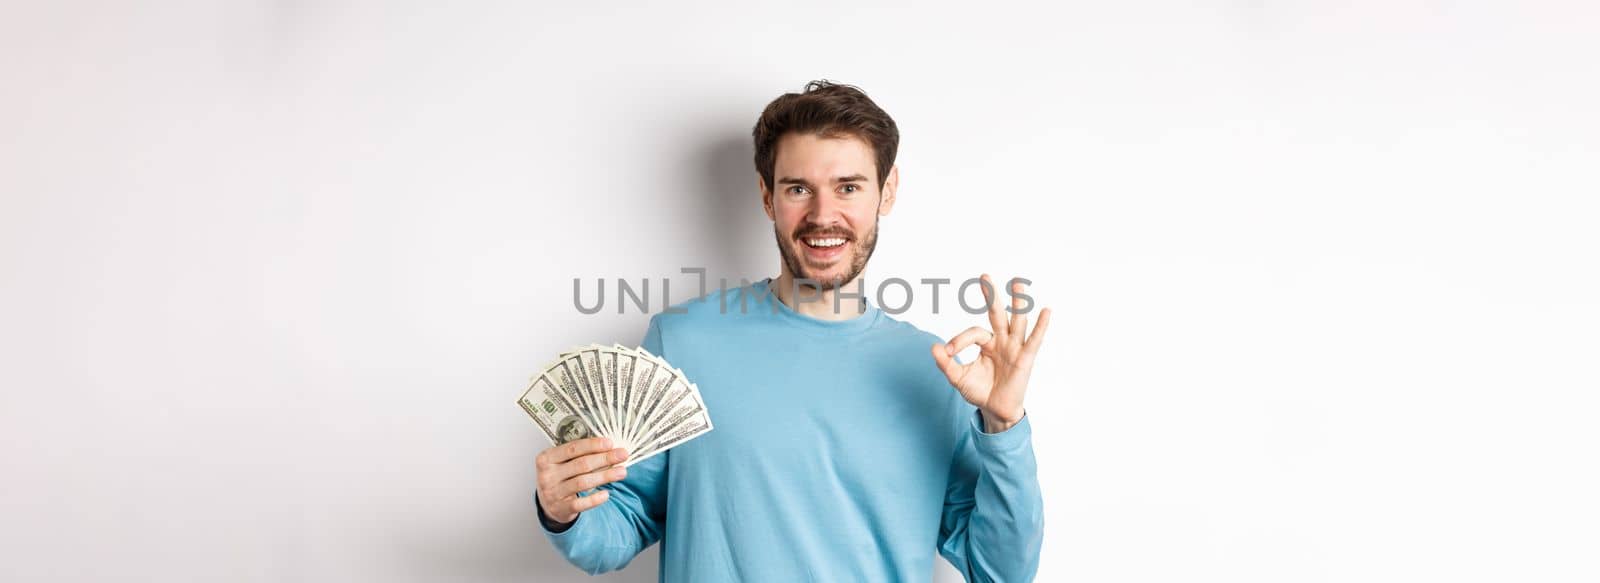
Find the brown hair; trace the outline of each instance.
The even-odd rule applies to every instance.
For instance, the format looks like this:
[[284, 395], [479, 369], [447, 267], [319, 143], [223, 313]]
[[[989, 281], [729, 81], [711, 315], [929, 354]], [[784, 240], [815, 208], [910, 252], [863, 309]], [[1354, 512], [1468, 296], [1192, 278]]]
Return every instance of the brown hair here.
[[773, 188], [777, 143], [782, 136], [790, 132], [811, 133], [830, 138], [848, 136], [854, 136], [868, 143], [874, 149], [878, 184], [882, 186], [895, 160], [899, 135], [895, 122], [858, 87], [824, 80], [810, 81], [801, 93], [785, 93], [767, 105], [753, 129], [755, 165], [769, 191]]

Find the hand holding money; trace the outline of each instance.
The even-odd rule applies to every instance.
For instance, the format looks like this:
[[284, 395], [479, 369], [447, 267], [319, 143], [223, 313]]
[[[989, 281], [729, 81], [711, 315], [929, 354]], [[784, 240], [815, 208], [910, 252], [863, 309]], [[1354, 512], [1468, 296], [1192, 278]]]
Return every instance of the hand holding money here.
[[627, 458], [627, 449], [609, 447], [613, 444], [609, 438], [597, 437], [573, 441], [546, 449], [536, 457], [537, 489], [536, 501], [550, 520], [558, 524], [568, 524], [574, 522], [580, 513], [606, 502], [610, 492], [603, 490], [581, 498], [577, 494], [624, 478], [627, 472], [626, 468], [614, 466]]
[[540, 453], [536, 461], [538, 473], [538, 499], [548, 518], [562, 524], [573, 522], [578, 514], [610, 499], [605, 489], [585, 497], [577, 494], [625, 478], [627, 467], [711, 431], [713, 426], [698, 389], [680, 370], [645, 350], [591, 345], [563, 353], [534, 378], [518, 402], [554, 446]]

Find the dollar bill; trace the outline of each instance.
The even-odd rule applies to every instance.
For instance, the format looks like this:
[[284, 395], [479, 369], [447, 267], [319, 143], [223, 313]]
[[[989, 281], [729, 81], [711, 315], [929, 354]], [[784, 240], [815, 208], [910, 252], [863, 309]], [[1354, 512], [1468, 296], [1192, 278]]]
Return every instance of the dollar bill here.
[[583, 417], [588, 424], [597, 431], [601, 429], [594, 404], [585, 386], [579, 382], [579, 376], [574, 374], [572, 368], [568, 366], [566, 361], [562, 360], [550, 365], [543, 374], [554, 383], [560, 394], [567, 397], [567, 402], [571, 409]]
[[660, 365], [657, 361], [649, 357], [648, 353], [641, 350], [634, 355], [634, 376], [628, 405], [627, 422], [630, 429], [627, 437], [630, 442], [636, 442], [638, 430], [645, 417], [644, 412], [646, 407], [652, 398], [651, 393], [655, 376]]
[[643, 401], [636, 423], [630, 434], [630, 441], [642, 445], [646, 432], [653, 428], [657, 419], [664, 413], [667, 404], [669, 388], [672, 384], [675, 378], [671, 368], [661, 361], [657, 361], [650, 379], [650, 385], [647, 389], [647, 394]]
[[589, 365], [592, 361], [592, 355], [583, 350], [574, 353], [564, 360], [563, 364], [568, 373], [577, 383], [588, 400], [597, 430], [607, 435], [612, 434], [612, 427], [606, 414], [604, 404], [600, 397], [601, 389], [597, 380], [592, 376]]
[[696, 392], [694, 387], [681, 379], [675, 377], [662, 401], [661, 412], [655, 419], [651, 420], [638, 441], [643, 448], [649, 448], [675, 432], [679, 428], [703, 417], [704, 408], [697, 398], [690, 396]]
[[542, 374], [535, 377], [528, 389], [519, 400], [519, 404], [533, 419], [553, 445], [560, 445], [573, 440], [586, 438], [595, 435], [594, 429], [580, 416], [572, 410], [548, 376]]
[[578, 357], [586, 377], [589, 381], [596, 396], [599, 412], [600, 421], [603, 426], [603, 430], [609, 435], [614, 435], [620, 429], [620, 424], [615, 422], [609, 396], [609, 391], [605, 384], [605, 380], [600, 367], [600, 357], [603, 347], [596, 345], [591, 345], [579, 351]]
[[519, 399], [519, 404], [554, 445], [594, 435], [607, 437], [630, 454], [622, 465], [632, 465], [715, 429], [700, 390], [683, 371], [673, 366], [663, 358], [644, 349], [590, 344], [563, 352], [542, 371], [530, 378], [528, 387]]
[[[614, 427], [620, 428], [624, 426], [620, 419], [621, 411], [618, 404], [616, 362], [616, 353], [614, 349], [609, 347], [595, 347], [595, 364], [597, 368], [607, 413]], [[618, 447], [628, 447], [628, 444], [619, 444]]]
[[714, 428], [708, 419], [697, 419], [684, 426], [678, 428], [658, 443], [630, 456], [621, 465], [627, 467], [665, 451], [710, 431]]

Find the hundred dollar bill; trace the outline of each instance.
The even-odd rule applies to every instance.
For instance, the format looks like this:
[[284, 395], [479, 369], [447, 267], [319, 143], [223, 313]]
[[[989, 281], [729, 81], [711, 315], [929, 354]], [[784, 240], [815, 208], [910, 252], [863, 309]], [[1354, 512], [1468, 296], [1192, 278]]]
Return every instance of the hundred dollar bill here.
[[[632, 420], [635, 412], [632, 408], [632, 401], [634, 381], [633, 380], [634, 368], [637, 362], [637, 355], [629, 348], [618, 345], [613, 347], [616, 353], [616, 357], [618, 408], [620, 415], [620, 420], [624, 427], [632, 427]], [[632, 443], [627, 446], [632, 450]]]
[[697, 417], [704, 409], [699, 400], [691, 396], [697, 390], [683, 378], [675, 375], [663, 396], [657, 413], [644, 429], [641, 438], [637, 441], [645, 448], [649, 448], [693, 417]]
[[651, 457], [705, 433], [710, 431], [713, 427], [708, 418], [696, 418], [689, 423], [664, 436], [661, 441], [636, 455], [631, 456], [620, 465], [623, 467], [627, 467]]
[[592, 429], [599, 431], [600, 427], [594, 404], [584, 385], [580, 383], [579, 376], [573, 373], [573, 369], [567, 366], [566, 361], [562, 360], [555, 363], [548, 367], [544, 375], [549, 378], [561, 395], [565, 396], [568, 404], [571, 409], [585, 419]]
[[635, 463], [678, 445], [713, 429], [711, 418], [697, 388], [684, 372], [643, 348], [590, 344], [564, 352], [541, 373], [532, 377], [518, 404], [534, 419], [548, 439], [557, 444], [589, 436], [607, 436], [630, 454], [623, 465]]
[[645, 418], [645, 411], [650, 402], [654, 378], [659, 367], [658, 363], [648, 357], [648, 353], [640, 349], [633, 357], [633, 373], [630, 392], [627, 407], [627, 416], [626, 423], [629, 429], [627, 439], [631, 442], [636, 444], [637, 433]]
[[554, 445], [559, 445], [575, 440], [594, 436], [594, 430], [568, 406], [558, 390], [546, 375], [540, 375], [534, 379], [529, 388], [518, 401], [520, 406], [526, 411]]
[[584, 354], [581, 350], [567, 357], [563, 362], [564, 367], [569, 375], [575, 381], [581, 392], [588, 401], [591, 417], [595, 424], [595, 429], [603, 434], [609, 435], [612, 431], [609, 419], [604, 410], [604, 405], [600, 398], [597, 384], [589, 372]]
[[[597, 346], [595, 350], [595, 364], [598, 370], [601, 390], [607, 413], [613, 424], [613, 430], [624, 427], [620, 415], [617, 392], [616, 353], [614, 348]], [[627, 447], [627, 444], [619, 444], [618, 447]]]
[[632, 433], [629, 440], [639, 446], [649, 445], [645, 437], [671, 405], [669, 391], [676, 378], [670, 367], [663, 362], [657, 361], [650, 378], [650, 383], [646, 397], [643, 402], [643, 408], [639, 413], [636, 427], [632, 428]]
[[600, 357], [603, 347], [591, 344], [578, 352], [578, 358], [586, 377], [590, 381], [591, 391], [595, 394], [599, 412], [600, 421], [602, 425], [601, 431], [608, 436], [615, 435], [621, 427], [615, 420], [608, 393], [605, 386], [605, 381], [600, 368]]

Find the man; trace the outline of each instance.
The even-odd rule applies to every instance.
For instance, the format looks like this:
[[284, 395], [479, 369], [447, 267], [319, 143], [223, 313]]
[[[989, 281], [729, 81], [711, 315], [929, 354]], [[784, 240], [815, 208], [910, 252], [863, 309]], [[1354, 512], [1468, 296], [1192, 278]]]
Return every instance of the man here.
[[[894, 121], [857, 88], [821, 81], [769, 103], [753, 131], [758, 182], [766, 213], [774, 224], [781, 260], [779, 277], [689, 301], [651, 319], [641, 346], [670, 360], [698, 384], [716, 430], [629, 468], [611, 467], [627, 455], [601, 437], [566, 443], [539, 453], [536, 503], [546, 536], [570, 562], [591, 574], [620, 569], [648, 545], [662, 541], [660, 580], [672, 582], [777, 581], [929, 581], [935, 549], [972, 581], [1026, 581], [1036, 573], [1042, 536], [1042, 504], [1023, 399], [1031, 367], [1049, 322], [1047, 308], [1030, 334], [1019, 285], [1013, 285], [1011, 314], [985, 284], [990, 329], [971, 327], [946, 343], [867, 304], [858, 282], [878, 239], [878, 218], [888, 214], [896, 199], [898, 133]], [[982, 347], [978, 359], [962, 365], [952, 355], [973, 344]]]

